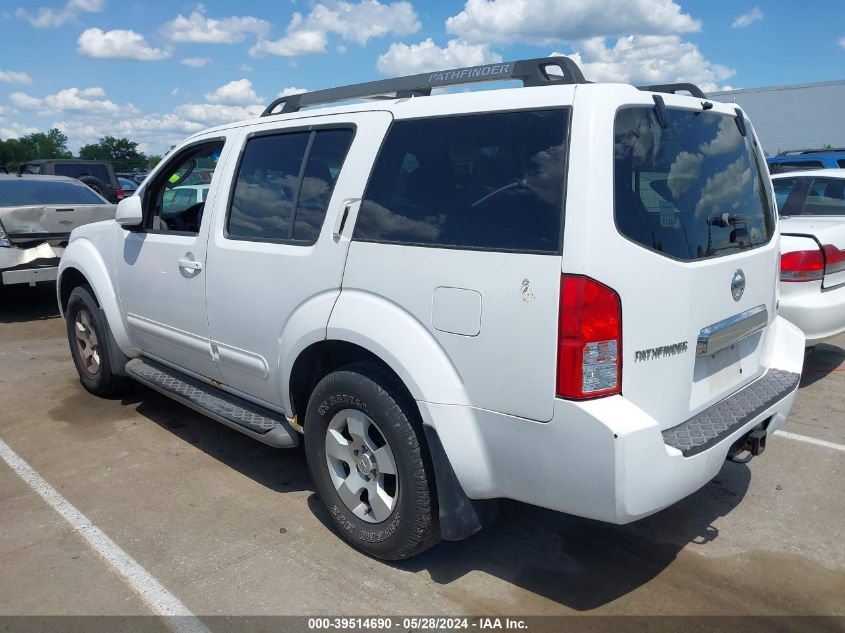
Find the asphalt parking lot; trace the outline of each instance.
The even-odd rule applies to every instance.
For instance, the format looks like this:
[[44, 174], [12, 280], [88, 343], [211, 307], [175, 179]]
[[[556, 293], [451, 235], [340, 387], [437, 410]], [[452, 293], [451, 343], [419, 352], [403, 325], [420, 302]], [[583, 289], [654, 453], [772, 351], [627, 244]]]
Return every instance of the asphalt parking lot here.
[[[333, 534], [307, 475], [303, 451], [270, 449], [138, 385], [124, 399], [102, 400], [89, 395], [77, 381], [51, 286], [0, 290], [0, 439], [195, 615], [335, 614], [339, 615], [418, 614], [525, 615], [587, 613], [611, 615], [845, 615], [845, 451], [845, 336], [819, 347], [806, 359], [805, 376], [786, 431], [833, 444], [827, 446], [785, 437], [772, 437], [765, 455], [745, 465], [727, 462], [716, 480], [677, 505], [629, 526], [612, 526], [509, 502], [494, 525], [463, 543], [444, 543], [412, 561], [387, 565], [356, 552]], [[0, 463], [0, 615], [146, 614], [150, 609], [133, 588], [87, 545], [86, 540], [4, 462]]]

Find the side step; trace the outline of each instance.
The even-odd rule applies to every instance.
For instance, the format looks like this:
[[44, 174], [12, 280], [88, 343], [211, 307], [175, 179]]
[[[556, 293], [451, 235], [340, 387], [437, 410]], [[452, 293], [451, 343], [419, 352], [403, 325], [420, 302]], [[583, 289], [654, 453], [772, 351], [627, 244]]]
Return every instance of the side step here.
[[148, 359], [134, 358], [125, 365], [128, 376], [193, 409], [209, 417], [270, 446], [285, 448], [297, 446], [299, 442], [298, 434], [288, 424], [284, 415], [259, 406], [165, 366]]

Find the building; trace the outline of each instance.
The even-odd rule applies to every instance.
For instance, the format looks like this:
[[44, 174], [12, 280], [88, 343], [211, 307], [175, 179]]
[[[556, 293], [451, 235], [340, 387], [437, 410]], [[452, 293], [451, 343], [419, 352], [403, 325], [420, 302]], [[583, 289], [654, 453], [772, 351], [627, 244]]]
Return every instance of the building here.
[[845, 147], [845, 80], [817, 83], [734, 90], [709, 93], [708, 97], [717, 101], [737, 103], [747, 112], [767, 154], [774, 155], [782, 151], [806, 148]]

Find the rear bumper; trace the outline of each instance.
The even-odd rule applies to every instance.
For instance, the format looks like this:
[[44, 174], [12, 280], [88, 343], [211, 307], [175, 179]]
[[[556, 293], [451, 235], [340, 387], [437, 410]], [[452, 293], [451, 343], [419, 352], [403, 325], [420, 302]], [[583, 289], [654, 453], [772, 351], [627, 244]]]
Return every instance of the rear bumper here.
[[780, 283], [779, 314], [796, 325], [805, 333], [807, 346], [816, 345], [845, 331], [845, 286], [822, 290], [820, 282]]
[[25, 283], [33, 283], [41, 281], [55, 281], [57, 277], [58, 267], [63, 248], [53, 246], [45, 242], [31, 248], [0, 247], [0, 279], [3, 285], [9, 285]]
[[[685, 456], [681, 450], [667, 444], [657, 421], [621, 395], [587, 402], [555, 401], [553, 419], [545, 424], [470, 407], [419, 403], [424, 423], [435, 427], [456, 475], [467, 496], [473, 499], [505, 497], [584, 517], [615, 523], [626, 523], [661, 510], [699, 489], [719, 472], [733, 443], [763, 422], [770, 433], [784, 424], [796, 394], [794, 387], [769, 404], [748, 411], [746, 416], [699, 452]], [[805, 340], [800, 330], [780, 317], [770, 327], [764, 362], [768, 370], [776, 369], [792, 374], [800, 374]]]

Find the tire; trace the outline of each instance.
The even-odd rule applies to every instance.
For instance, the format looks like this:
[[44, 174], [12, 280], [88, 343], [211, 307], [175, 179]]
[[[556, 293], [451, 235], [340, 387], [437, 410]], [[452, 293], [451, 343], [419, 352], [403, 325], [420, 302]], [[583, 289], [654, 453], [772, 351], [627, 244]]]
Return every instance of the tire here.
[[[440, 538], [433, 471], [416, 409], [392, 376], [368, 362], [345, 367], [324, 377], [314, 389], [307, 408], [304, 431], [307, 463], [319, 496], [326, 508], [333, 524], [343, 538], [366, 554], [385, 560], [398, 560], [417, 555], [437, 543]], [[378, 496], [371, 501], [371, 491]]]
[[82, 176], [78, 180], [112, 203], [116, 203], [116, 195], [114, 194], [114, 190], [111, 186], [95, 176]]
[[79, 285], [70, 293], [66, 313], [67, 335], [72, 357], [82, 385], [90, 392], [96, 395], [105, 397], [118, 395], [125, 391], [128, 385], [128, 378], [114, 374], [111, 369], [108, 341], [109, 334], [108, 325], [88, 287]]

